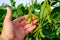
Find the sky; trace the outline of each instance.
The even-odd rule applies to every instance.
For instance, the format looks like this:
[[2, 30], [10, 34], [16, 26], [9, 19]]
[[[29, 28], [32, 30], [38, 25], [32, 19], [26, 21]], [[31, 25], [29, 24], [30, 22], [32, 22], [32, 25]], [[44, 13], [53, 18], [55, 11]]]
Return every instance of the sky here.
[[[27, 2], [28, 4], [29, 0], [18, 0], [20, 1], [16, 0], [15, 0], [16, 2], [16, 6], [17, 6], [22, 3], [24, 4], [22, 5], [26, 5]], [[2, 3], [8, 4], [11, 5], [10, 2], [10, 0], [0, 0], [0, 5], [2, 5]], [[38, 2], [42, 2], [44, 0], [38, 0]]]

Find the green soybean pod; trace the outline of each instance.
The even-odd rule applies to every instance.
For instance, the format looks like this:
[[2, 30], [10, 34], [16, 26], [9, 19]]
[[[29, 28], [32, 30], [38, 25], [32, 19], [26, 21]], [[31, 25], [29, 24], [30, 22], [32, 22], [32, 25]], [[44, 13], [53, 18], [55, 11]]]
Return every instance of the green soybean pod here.
[[47, 4], [46, 5], [47, 1], [48, 0], [45, 0], [42, 6], [41, 7], [40, 18], [41, 19], [43, 19], [43, 15], [45, 8]]
[[39, 40], [38, 37], [39, 36], [36, 36], [36, 40]]
[[41, 31], [39, 31], [42, 38], [45, 38], [45, 36], [42, 32], [42, 29], [39, 30]]

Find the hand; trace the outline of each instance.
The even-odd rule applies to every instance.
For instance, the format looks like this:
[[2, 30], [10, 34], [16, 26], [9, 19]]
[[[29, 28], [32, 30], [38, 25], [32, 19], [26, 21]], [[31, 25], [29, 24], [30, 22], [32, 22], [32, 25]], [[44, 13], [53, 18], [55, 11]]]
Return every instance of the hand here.
[[12, 21], [12, 12], [10, 8], [9, 7], [5, 8], [7, 9], [7, 13], [3, 24], [3, 28], [1, 36], [3, 40], [24, 40], [24, 37], [30, 32], [36, 28], [36, 25], [37, 21], [33, 16], [32, 21], [30, 25], [29, 22], [31, 20], [27, 20], [26, 22], [25, 18], [28, 17], [26, 15], [18, 18]]

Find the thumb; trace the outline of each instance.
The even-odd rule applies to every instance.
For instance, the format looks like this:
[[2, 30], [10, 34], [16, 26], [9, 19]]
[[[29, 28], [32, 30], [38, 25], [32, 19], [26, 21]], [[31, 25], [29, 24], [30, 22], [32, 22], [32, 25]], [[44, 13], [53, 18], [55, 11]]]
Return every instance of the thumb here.
[[7, 12], [5, 19], [6, 20], [10, 20], [11, 22], [12, 18], [12, 11], [10, 7], [8, 7], [6, 8]]

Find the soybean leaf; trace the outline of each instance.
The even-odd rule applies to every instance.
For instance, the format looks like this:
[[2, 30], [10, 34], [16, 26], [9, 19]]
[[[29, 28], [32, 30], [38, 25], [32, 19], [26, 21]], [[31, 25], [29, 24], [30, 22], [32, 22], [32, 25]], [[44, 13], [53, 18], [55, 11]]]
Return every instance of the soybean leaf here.
[[60, 7], [57, 7], [53, 9], [51, 13], [51, 18], [55, 20], [60, 21]]
[[10, 0], [12, 6], [15, 7], [15, 3], [17, 3], [13, 0]]

